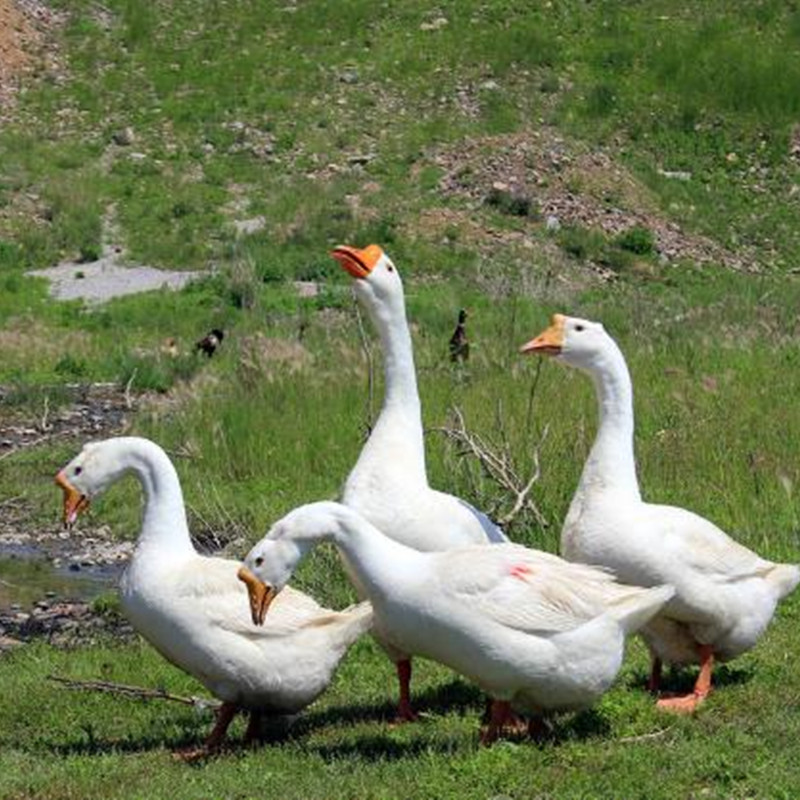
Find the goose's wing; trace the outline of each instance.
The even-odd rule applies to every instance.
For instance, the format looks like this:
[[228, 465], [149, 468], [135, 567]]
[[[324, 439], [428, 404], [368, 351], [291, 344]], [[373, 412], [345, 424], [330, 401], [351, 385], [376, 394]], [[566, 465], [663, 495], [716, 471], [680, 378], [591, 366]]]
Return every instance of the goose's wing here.
[[312, 597], [286, 586], [274, 600], [262, 626], [254, 626], [251, 617], [247, 589], [237, 577], [240, 562], [218, 558], [199, 557], [187, 565], [175, 576], [173, 591], [194, 615], [215, 627], [253, 639], [262, 639], [287, 636], [309, 625], [321, 625], [335, 620], [341, 614], [320, 606]]
[[608, 573], [588, 566], [568, 563], [555, 556], [514, 545], [466, 547], [443, 555], [437, 569], [440, 587], [460, 604], [504, 626], [529, 633], [551, 634], [572, 630], [603, 612], [602, 598], [616, 585]]
[[737, 542], [708, 520], [685, 509], [668, 506], [650, 506], [650, 511], [657, 515], [663, 543], [668, 547], [666, 552], [681, 569], [687, 568], [700, 573], [706, 578], [723, 583], [748, 579], [762, 574], [771, 568], [772, 564]]
[[482, 528], [488, 542], [493, 544], [502, 543], [510, 543], [510, 541], [501, 528], [492, 521], [486, 514], [460, 498], [456, 498], [459, 503], [474, 517]]

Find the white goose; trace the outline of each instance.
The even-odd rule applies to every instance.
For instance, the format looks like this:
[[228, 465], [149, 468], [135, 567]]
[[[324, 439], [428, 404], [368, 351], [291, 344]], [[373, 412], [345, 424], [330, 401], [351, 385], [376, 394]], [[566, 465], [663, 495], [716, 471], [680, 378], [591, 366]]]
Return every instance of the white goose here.
[[[427, 480], [423, 429], [410, 332], [407, 324], [402, 280], [394, 264], [378, 245], [371, 245], [363, 249], [344, 246], [337, 247], [332, 254], [355, 280], [355, 290], [360, 302], [367, 310], [379, 334], [384, 357], [385, 395], [382, 409], [374, 428], [346, 482], [342, 502], [355, 510], [390, 538], [421, 551], [440, 551], [468, 544], [508, 541], [500, 529], [485, 515], [460, 498], [430, 488]], [[400, 698], [397, 717], [399, 721], [415, 719], [410, 700], [411, 661], [407, 655], [377, 629], [377, 637], [396, 665], [400, 688]], [[355, 583], [354, 570], [348, 570]]]
[[[621, 666], [625, 635], [642, 626], [674, 593], [670, 586], [647, 589], [620, 585], [606, 572], [512, 544], [462, 546], [445, 552], [422, 552], [388, 538], [359, 514], [339, 503], [321, 502], [300, 507], [279, 520], [247, 556], [240, 575], [247, 582], [253, 608], [258, 609], [286, 584], [300, 560], [319, 540], [330, 539], [347, 558], [372, 603], [377, 626], [404, 652], [437, 660], [475, 681], [493, 698], [491, 720], [483, 738], [486, 743], [495, 739], [511, 716], [511, 706], [535, 715], [549, 711], [585, 708], [609, 687]], [[254, 615], [255, 623], [263, 622], [264, 613]]]
[[247, 590], [237, 578], [239, 562], [197, 554], [190, 539], [179, 478], [168, 456], [155, 443], [139, 437], [121, 437], [87, 444], [58, 474], [55, 480], [64, 490], [64, 521], [70, 526], [92, 499], [130, 471], [141, 482], [145, 495], [144, 517], [136, 548], [120, 584], [122, 608], [133, 625], [166, 659], [195, 677], [224, 702], [205, 747], [186, 755], [201, 755], [219, 749], [228, 726], [239, 708], [251, 711], [247, 739], [255, 738], [262, 713], [293, 713], [308, 705], [325, 690], [348, 647], [371, 626], [372, 612], [367, 602], [338, 613], [324, 608], [302, 592], [290, 589], [274, 602], [269, 625], [260, 630], [255, 629], [247, 612]]
[[600, 323], [555, 314], [548, 329], [522, 347], [522, 352], [545, 354], [588, 373], [594, 382], [600, 410], [600, 426], [562, 530], [561, 551], [566, 559], [610, 567], [620, 580], [644, 586], [668, 583], [676, 588], [676, 596], [642, 632], [654, 656], [650, 688], [658, 690], [662, 661], [680, 664], [700, 662], [701, 668], [693, 692], [685, 697], [664, 698], [657, 704], [664, 709], [686, 713], [694, 711], [710, 692], [713, 662], [729, 660], [752, 647], [767, 627], [779, 600], [791, 592], [800, 580], [799, 567], [769, 562], [736, 542], [707, 520], [683, 508], [645, 503], [641, 498], [636, 472], [633, 445], [634, 424], [631, 379], [622, 353]]

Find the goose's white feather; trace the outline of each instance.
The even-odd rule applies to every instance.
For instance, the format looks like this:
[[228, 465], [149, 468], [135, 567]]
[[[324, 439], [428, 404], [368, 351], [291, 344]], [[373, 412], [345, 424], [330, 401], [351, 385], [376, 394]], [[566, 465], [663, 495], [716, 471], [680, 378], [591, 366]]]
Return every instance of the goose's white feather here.
[[800, 580], [797, 566], [771, 563], [737, 542], [711, 522], [684, 508], [646, 503], [641, 498], [634, 460], [632, 384], [624, 358], [616, 344], [599, 323], [558, 315], [549, 330], [523, 348], [536, 351], [537, 345], [563, 362], [589, 373], [595, 385], [600, 411], [600, 426], [562, 530], [561, 551], [567, 559], [609, 567], [621, 580], [644, 586], [668, 583], [675, 587], [675, 597], [642, 633], [656, 656], [673, 664], [698, 661], [700, 644], [710, 646], [717, 660], [730, 659], [752, 647], [765, 630], [780, 599], [794, 589]]
[[238, 561], [199, 555], [191, 543], [177, 474], [164, 451], [150, 441], [134, 437], [121, 437], [90, 444], [62, 470], [69, 482], [85, 495], [94, 497], [127, 472], [132, 470], [142, 483], [146, 496], [144, 520], [137, 546], [120, 583], [122, 608], [136, 629], [167, 659], [199, 680], [219, 699], [245, 708], [295, 712], [312, 702], [328, 685], [339, 662], [351, 643], [371, 626], [371, 612], [368, 602], [338, 613], [324, 608], [302, 592], [288, 588], [274, 601], [265, 627], [257, 628], [251, 621], [246, 587], [237, 579]]
[[472, 679], [496, 699], [507, 700], [529, 711], [576, 708], [588, 705], [610, 686], [621, 664], [625, 635], [648, 621], [672, 595], [671, 587], [644, 589], [619, 584], [607, 572], [511, 544], [467, 546], [444, 552], [421, 552], [391, 540], [351, 509], [335, 503], [315, 503], [296, 509], [274, 525], [265, 538], [251, 550], [244, 563], [260, 578], [277, 589], [284, 585], [308, 549], [321, 539], [331, 538], [348, 559], [373, 606], [376, 626], [404, 652], [434, 659]]

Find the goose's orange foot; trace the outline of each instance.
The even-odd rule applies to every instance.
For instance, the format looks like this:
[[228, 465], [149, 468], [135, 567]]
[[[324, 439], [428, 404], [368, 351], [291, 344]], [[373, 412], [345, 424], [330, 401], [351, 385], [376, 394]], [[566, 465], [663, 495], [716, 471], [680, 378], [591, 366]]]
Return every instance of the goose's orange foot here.
[[177, 751], [172, 755], [176, 759], [189, 764], [209, 757], [218, 753], [224, 741], [227, 730], [238, 709], [236, 705], [226, 702], [221, 705], [216, 713], [216, 722], [204, 745]]
[[661, 699], [657, 703], [657, 708], [670, 713], [683, 714], [693, 714], [710, 693], [712, 689], [712, 683], [711, 679], [714, 662], [713, 652], [710, 646], [701, 644], [698, 648], [701, 667], [693, 692], [688, 695]]
[[198, 762], [206, 759], [219, 753], [219, 748], [209, 748], [204, 745], [199, 747], [187, 748], [172, 752], [172, 758], [176, 761], [189, 764]]
[[657, 701], [656, 706], [660, 710], [676, 714], [690, 714], [694, 713], [707, 697], [708, 693], [700, 694], [702, 693], [694, 692], [684, 696], [664, 698]]
[[519, 736], [528, 732], [528, 724], [514, 712], [508, 702], [494, 700], [491, 707], [490, 719], [487, 725], [481, 728], [480, 742], [484, 745], [490, 745], [503, 735]]
[[398, 706], [397, 712], [391, 724], [403, 724], [411, 722], [415, 722], [419, 720], [419, 715], [414, 711], [409, 702], [403, 702], [401, 701]]

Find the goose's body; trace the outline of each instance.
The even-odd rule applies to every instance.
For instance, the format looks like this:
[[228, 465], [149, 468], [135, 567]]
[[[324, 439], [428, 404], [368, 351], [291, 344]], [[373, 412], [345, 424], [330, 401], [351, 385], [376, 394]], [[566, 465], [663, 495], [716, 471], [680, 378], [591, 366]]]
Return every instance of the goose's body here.
[[[384, 357], [385, 395], [382, 408], [374, 428], [345, 484], [341, 501], [364, 517], [389, 538], [420, 551], [440, 551], [471, 544], [508, 542], [503, 533], [487, 516], [463, 500], [430, 487], [427, 478], [423, 429], [411, 338], [407, 322], [402, 281], [393, 263], [378, 246], [372, 245], [362, 250], [348, 247], [337, 247], [333, 254], [354, 278], [355, 291], [379, 333]], [[402, 648], [382, 635], [378, 628], [378, 638], [397, 665], [400, 682], [400, 719], [413, 718], [409, 697], [410, 663]], [[345, 554], [348, 572], [363, 597], [364, 591]]]
[[684, 508], [646, 503], [641, 498], [634, 460], [632, 386], [625, 359], [614, 341], [598, 323], [556, 315], [550, 328], [522, 349], [557, 356], [564, 362], [588, 372], [595, 384], [600, 410], [599, 429], [562, 530], [561, 554], [570, 560], [601, 565], [613, 570], [620, 580], [646, 586], [668, 583], [675, 587], [675, 596], [642, 632], [654, 656], [653, 686], [657, 685], [661, 661], [680, 664], [701, 662], [702, 670], [694, 693], [686, 698], [663, 700], [661, 706], [681, 711], [694, 709], [710, 690], [710, 676], [714, 660], [729, 660], [751, 648], [766, 629], [779, 600], [793, 590], [800, 581], [800, 570], [795, 566], [769, 562], [735, 541], [713, 523]]
[[373, 605], [376, 627], [406, 653], [431, 658], [453, 668], [479, 685], [500, 705], [534, 713], [587, 707], [611, 685], [621, 665], [625, 635], [643, 625], [672, 595], [671, 587], [644, 589], [618, 584], [606, 571], [570, 563], [555, 556], [511, 544], [463, 546], [444, 552], [420, 552], [390, 539], [350, 508], [334, 503], [316, 503], [296, 509], [274, 525], [265, 538], [249, 552], [244, 564], [266, 585], [279, 592], [305, 553], [320, 539], [331, 539], [347, 558]]
[[[134, 437], [121, 437], [87, 445], [59, 474], [58, 481], [66, 492], [65, 509], [70, 523], [84, 504], [130, 470], [142, 484], [146, 498], [143, 523], [134, 553], [120, 583], [122, 608], [136, 629], [169, 661], [194, 676], [225, 704], [229, 713], [241, 708], [257, 712], [295, 713], [309, 704], [325, 690], [348, 646], [371, 625], [371, 611], [367, 602], [339, 613], [325, 609], [303, 593], [289, 588], [285, 600], [276, 597], [267, 627], [254, 629], [247, 608], [247, 589], [237, 578], [239, 562], [197, 554], [190, 539], [178, 476], [165, 452], [151, 441]], [[209, 744], [217, 746], [221, 736]]]

